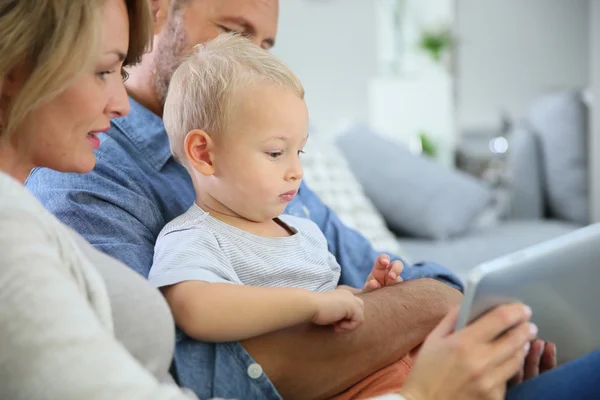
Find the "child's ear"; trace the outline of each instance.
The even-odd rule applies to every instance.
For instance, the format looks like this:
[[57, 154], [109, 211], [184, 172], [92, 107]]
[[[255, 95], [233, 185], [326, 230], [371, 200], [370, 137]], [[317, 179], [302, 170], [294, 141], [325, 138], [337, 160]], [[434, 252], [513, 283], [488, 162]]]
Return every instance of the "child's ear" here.
[[152, 11], [154, 23], [154, 35], [158, 34], [166, 24], [168, 19], [169, 5], [169, 0], [152, 0]]
[[186, 136], [184, 146], [188, 161], [195, 170], [204, 175], [207, 176], [213, 175], [215, 171], [213, 162], [214, 154], [214, 142], [206, 132], [202, 130], [197, 129], [189, 132]]

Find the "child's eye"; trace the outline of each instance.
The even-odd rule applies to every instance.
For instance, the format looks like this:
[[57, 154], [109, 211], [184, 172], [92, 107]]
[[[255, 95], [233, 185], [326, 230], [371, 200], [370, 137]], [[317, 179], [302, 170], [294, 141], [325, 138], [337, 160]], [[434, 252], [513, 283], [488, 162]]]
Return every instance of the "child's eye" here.
[[282, 152], [280, 151], [271, 151], [273, 152], [268, 152], [266, 153], [270, 158], [275, 159], [279, 158], [282, 154]]
[[218, 25], [218, 29], [222, 30], [223, 32], [228, 33], [234, 32], [233, 30], [226, 27], [222, 25]]
[[298, 155], [303, 154], [305, 154], [305, 151], [303, 150], [299, 150], [298, 153]]

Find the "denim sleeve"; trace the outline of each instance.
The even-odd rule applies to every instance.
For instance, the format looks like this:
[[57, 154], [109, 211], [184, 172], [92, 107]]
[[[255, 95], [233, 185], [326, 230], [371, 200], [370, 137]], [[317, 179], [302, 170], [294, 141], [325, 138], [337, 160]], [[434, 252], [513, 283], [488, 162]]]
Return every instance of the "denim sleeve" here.
[[[310, 218], [317, 224], [326, 237], [330, 251], [336, 258], [341, 267], [340, 283], [354, 287], [362, 287], [366, 278], [370, 272], [377, 257], [381, 253], [375, 250], [367, 239], [358, 232], [346, 226], [335, 213], [327, 206], [303, 183], [298, 194], [298, 199], [307, 210]], [[463, 290], [463, 283], [458, 277], [446, 268], [434, 263], [426, 262], [409, 265], [397, 255], [389, 254], [392, 260], [401, 260], [405, 266], [401, 275], [404, 280], [409, 280], [421, 278], [432, 278], [445, 283], [461, 291]]]
[[43, 168], [39, 168], [33, 171], [26, 184], [28, 188], [43, 204], [51, 212], [64, 223], [79, 233], [96, 248], [119, 260], [147, 278], [152, 263], [154, 242], [157, 233], [152, 232], [161, 225], [160, 216], [155, 206], [132, 179], [121, 173], [114, 167], [105, 165], [100, 171], [95, 170], [87, 174], [67, 174]]

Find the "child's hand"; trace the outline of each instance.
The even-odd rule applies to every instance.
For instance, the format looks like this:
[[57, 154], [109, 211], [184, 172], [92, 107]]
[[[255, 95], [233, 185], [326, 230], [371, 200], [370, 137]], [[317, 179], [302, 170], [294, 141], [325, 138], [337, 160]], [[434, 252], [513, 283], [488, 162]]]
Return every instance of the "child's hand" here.
[[370, 275], [369, 275], [363, 288], [363, 292], [366, 293], [387, 286], [393, 285], [402, 281], [400, 275], [403, 269], [403, 264], [401, 261], [397, 260], [391, 263], [389, 256], [385, 254], [380, 254], [376, 260]]
[[317, 310], [313, 318], [312, 322], [318, 325], [334, 325], [335, 332], [351, 332], [361, 325], [364, 319], [364, 305], [363, 300], [351, 293], [350, 291], [342, 289], [337, 289], [327, 292], [318, 292], [314, 293], [316, 302]]

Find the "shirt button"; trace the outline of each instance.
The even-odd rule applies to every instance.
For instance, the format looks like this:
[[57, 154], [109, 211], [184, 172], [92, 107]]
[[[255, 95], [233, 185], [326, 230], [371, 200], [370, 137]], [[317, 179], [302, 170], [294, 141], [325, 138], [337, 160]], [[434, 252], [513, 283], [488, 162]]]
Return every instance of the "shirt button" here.
[[263, 374], [263, 370], [261, 366], [256, 363], [254, 363], [249, 366], [247, 370], [248, 376], [252, 379], [258, 379]]

